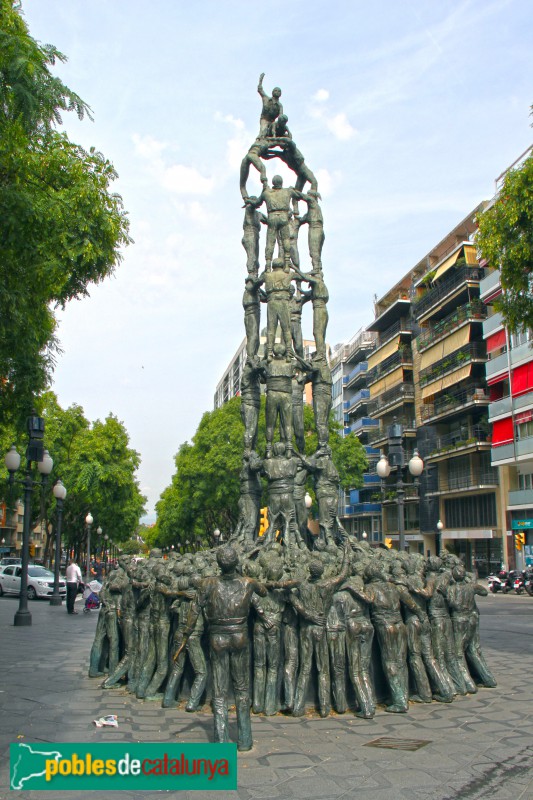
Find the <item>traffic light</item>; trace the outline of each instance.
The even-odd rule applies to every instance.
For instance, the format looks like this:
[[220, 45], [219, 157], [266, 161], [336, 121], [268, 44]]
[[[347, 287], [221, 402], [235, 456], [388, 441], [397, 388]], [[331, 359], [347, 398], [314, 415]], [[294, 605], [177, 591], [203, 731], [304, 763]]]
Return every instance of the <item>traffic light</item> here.
[[516, 550], [521, 551], [523, 547], [525, 544], [525, 533], [516, 533], [515, 536], [515, 544]]
[[35, 554], [35, 545], [32, 543], [30, 543], [29, 546], [29, 554], [32, 558]]
[[268, 522], [268, 507], [264, 507], [260, 509], [260, 517], [259, 536], [263, 536], [268, 528], [269, 523]]
[[393, 542], [392, 539], [387, 537], [387, 538], [384, 539], [384, 543], [388, 549], [391, 549], [392, 547]]

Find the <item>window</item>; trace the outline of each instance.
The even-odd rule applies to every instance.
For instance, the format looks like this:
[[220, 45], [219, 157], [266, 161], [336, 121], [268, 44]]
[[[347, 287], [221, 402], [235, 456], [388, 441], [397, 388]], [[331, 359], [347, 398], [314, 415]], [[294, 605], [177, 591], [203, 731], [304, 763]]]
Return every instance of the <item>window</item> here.
[[518, 347], [531, 341], [531, 331], [527, 330], [516, 333], [510, 334], [511, 344], [511, 348], [514, 349]]
[[521, 440], [524, 439], [529, 438], [533, 436], [533, 421], [529, 421], [522, 424], [516, 425], [517, 439]]
[[495, 527], [497, 523], [495, 493], [488, 493], [480, 495], [462, 498], [446, 499], [444, 503], [445, 509], [446, 527], [450, 529], [475, 528], [484, 528]]
[[523, 474], [519, 474], [518, 478], [519, 490], [530, 490], [533, 488], [532, 483], [532, 477], [533, 477], [531, 473], [527, 473]]
[[14, 567], [11, 567], [9, 566], [5, 568], [3, 572], [4, 575], [9, 575], [9, 576], [13, 575]]

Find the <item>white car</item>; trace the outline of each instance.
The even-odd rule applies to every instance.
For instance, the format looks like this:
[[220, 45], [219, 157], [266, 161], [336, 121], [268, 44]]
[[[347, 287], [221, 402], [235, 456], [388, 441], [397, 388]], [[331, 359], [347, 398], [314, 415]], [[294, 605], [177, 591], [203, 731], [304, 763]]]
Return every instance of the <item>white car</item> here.
[[[53, 593], [54, 583], [54, 574], [50, 571], [41, 566], [28, 565], [28, 575], [27, 596], [29, 600], [46, 597], [51, 597]], [[20, 594], [20, 588], [22, 567], [18, 565], [8, 565], [0, 568], [0, 596], [4, 594]], [[59, 594], [62, 598], [66, 596], [66, 585], [64, 577], [60, 577], [59, 584]]]

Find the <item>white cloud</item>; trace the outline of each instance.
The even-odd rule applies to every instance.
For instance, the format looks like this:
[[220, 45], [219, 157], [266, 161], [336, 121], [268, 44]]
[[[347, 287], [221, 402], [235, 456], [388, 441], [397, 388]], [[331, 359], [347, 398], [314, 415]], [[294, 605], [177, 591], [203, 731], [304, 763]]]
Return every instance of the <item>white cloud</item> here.
[[330, 96], [330, 94], [328, 90], [321, 88], [313, 95], [313, 100], [314, 100], [318, 102], [324, 102], [328, 100]]
[[163, 170], [161, 177], [161, 184], [170, 191], [180, 194], [210, 194], [213, 188], [214, 182], [213, 178], [206, 178], [199, 173], [195, 168], [186, 166], [181, 164], [175, 164]]
[[168, 145], [164, 142], [161, 142], [149, 135], [143, 137], [133, 133], [132, 139], [135, 146], [135, 152], [141, 157], [153, 162], [154, 161], [160, 160], [161, 155]]
[[350, 123], [345, 113], [343, 112], [337, 114], [332, 118], [327, 120], [327, 126], [336, 138], [342, 141], [346, 141], [352, 138], [356, 134], [356, 130]]
[[146, 161], [153, 176], [162, 187], [174, 193], [181, 194], [210, 194], [214, 186], [214, 179], [205, 177], [196, 168], [181, 164], [175, 164], [167, 165], [161, 154], [170, 147], [168, 143], [160, 141], [150, 135], [144, 136], [133, 134], [132, 138], [136, 154]]

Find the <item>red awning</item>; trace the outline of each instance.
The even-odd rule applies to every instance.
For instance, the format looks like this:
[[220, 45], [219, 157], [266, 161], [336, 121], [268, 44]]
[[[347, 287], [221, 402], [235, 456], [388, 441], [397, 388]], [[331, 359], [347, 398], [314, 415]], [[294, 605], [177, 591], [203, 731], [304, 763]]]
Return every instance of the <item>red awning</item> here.
[[500, 349], [505, 346], [506, 342], [506, 334], [504, 329], [503, 329], [487, 337], [486, 341], [487, 353]]
[[515, 368], [512, 373], [512, 379], [511, 383], [512, 391], [512, 396], [515, 396], [526, 393], [533, 390], [533, 361], [532, 361]]
[[492, 443], [493, 447], [504, 445], [512, 442], [514, 438], [513, 431], [513, 419], [510, 417], [504, 419], [495, 421], [492, 427]]

